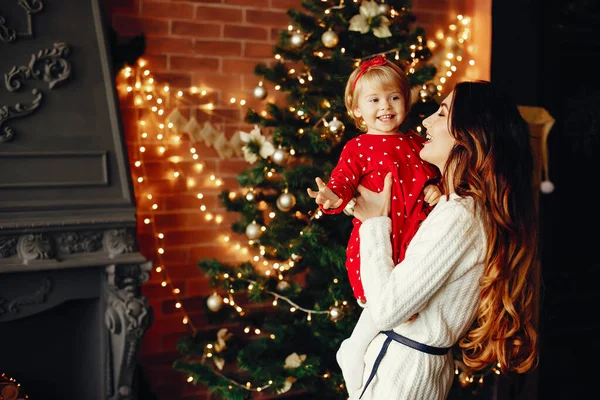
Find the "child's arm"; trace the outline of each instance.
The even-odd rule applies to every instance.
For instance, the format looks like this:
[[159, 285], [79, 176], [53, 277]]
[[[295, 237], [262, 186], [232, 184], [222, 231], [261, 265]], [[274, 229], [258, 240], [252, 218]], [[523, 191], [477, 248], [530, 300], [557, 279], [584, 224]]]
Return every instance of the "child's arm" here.
[[346, 143], [335, 167], [332, 171], [329, 181], [325, 185], [320, 178], [316, 178], [318, 189], [318, 193], [310, 189], [306, 189], [311, 198], [315, 198], [317, 204], [319, 204], [323, 212], [327, 214], [336, 214], [342, 212], [347, 204], [354, 198], [356, 189], [359, 183], [364, 167], [366, 161], [357, 155], [358, 150], [356, 138]]

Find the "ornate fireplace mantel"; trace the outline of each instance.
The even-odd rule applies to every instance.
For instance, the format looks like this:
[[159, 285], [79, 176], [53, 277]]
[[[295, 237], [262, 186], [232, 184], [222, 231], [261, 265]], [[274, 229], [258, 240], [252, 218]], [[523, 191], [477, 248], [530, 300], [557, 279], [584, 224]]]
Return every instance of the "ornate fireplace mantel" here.
[[[152, 310], [140, 290], [153, 266], [138, 252], [136, 234], [136, 212], [110, 58], [99, 0], [3, 0], [0, 8], [0, 154], [0, 338], [11, 341], [10, 349], [3, 349], [0, 372], [7, 372], [26, 387], [31, 398], [74, 400], [136, 400], [135, 381], [136, 355], [145, 333], [152, 322]], [[74, 382], [67, 382], [55, 396], [47, 392], [46, 381], [56, 387], [59, 373], [74, 376]], [[60, 343], [73, 345], [54, 356], [46, 356], [38, 348], [51, 350]]]

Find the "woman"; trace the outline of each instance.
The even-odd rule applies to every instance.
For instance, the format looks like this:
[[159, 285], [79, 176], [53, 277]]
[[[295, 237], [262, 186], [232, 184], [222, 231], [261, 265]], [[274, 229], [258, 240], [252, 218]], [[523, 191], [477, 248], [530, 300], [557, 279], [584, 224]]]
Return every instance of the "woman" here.
[[537, 248], [537, 224], [532, 177], [533, 163], [528, 127], [520, 115], [515, 103], [495, 89], [490, 82], [460, 82], [434, 114], [424, 120], [428, 140], [420, 153], [421, 158], [437, 166], [441, 173], [442, 198], [420, 227], [407, 249], [405, 259], [395, 267], [391, 255], [390, 190], [392, 177], [388, 174], [383, 192], [375, 193], [361, 187], [353, 215], [363, 222], [360, 231], [361, 274], [370, 312], [380, 333], [370, 344], [364, 358], [366, 367], [360, 391], [350, 394], [350, 399], [446, 399], [452, 383], [454, 365], [450, 348], [457, 343], [461, 345], [464, 363], [475, 371], [497, 364], [503, 373], [523, 373], [534, 367], [537, 361], [536, 334], [533, 326], [534, 288], [532, 270]]

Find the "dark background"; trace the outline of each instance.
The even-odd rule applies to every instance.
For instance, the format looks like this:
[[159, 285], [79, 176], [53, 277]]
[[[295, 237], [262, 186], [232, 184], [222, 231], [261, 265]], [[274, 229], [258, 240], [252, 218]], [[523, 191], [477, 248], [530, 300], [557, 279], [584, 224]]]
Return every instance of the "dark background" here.
[[600, 136], [600, 85], [597, 77], [600, 70], [597, 59], [600, 54], [600, 2], [593, 0], [551, 1], [531, 0], [495, 0], [492, 5], [492, 81], [499, 83], [512, 93], [519, 104], [544, 107], [557, 120], [548, 137], [550, 179], [557, 187], [552, 194], [540, 194], [540, 212], [542, 232], [542, 280], [540, 326], [541, 336], [538, 399], [571, 399], [598, 398], [598, 379], [596, 365], [600, 351], [600, 290], [600, 263], [598, 259], [598, 208], [596, 202], [598, 167], [591, 154], [597, 152]]

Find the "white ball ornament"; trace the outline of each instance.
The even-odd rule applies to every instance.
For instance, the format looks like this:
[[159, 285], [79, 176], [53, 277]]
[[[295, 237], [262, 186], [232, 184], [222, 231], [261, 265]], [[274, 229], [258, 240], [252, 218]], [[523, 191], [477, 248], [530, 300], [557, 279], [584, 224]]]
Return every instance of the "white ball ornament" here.
[[219, 295], [220, 294], [214, 293], [208, 297], [206, 302], [207, 306], [211, 311], [215, 312], [219, 311], [219, 310], [223, 304], [223, 298]]
[[343, 314], [341, 309], [337, 307], [331, 307], [333, 308], [329, 309], [329, 317], [333, 322], [337, 322], [338, 321], [342, 318]]
[[279, 148], [275, 150], [275, 151], [271, 156], [273, 162], [279, 165], [284, 165], [286, 162], [288, 158], [289, 154], [286, 150], [282, 148]]
[[297, 32], [297, 33], [292, 34], [292, 35], [290, 38], [290, 42], [293, 47], [299, 47], [303, 44], [305, 40], [303, 35], [302, 34]]
[[254, 240], [261, 236], [262, 232], [261, 227], [260, 225], [253, 221], [253, 222], [249, 224], [246, 228], [245, 233], [247, 237], [251, 240]]
[[345, 129], [343, 122], [339, 120], [335, 117], [334, 116], [330, 122], [328, 122], [328, 126], [331, 133], [337, 134], [341, 134]]
[[254, 88], [253, 93], [254, 97], [261, 100], [265, 98], [267, 96], [267, 92], [265, 88], [262, 84], [260, 84]]
[[553, 192], [555, 188], [555, 186], [551, 181], [547, 180], [543, 181], [542, 180], [540, 187], [541, 192], [545, 194], [548, 194]]
[[249, 191], [245, 196], [246, 201], [250, 202], [254, 201], [255, 197], [255, 195], [253, 191]]
[[289, 211], [295, 206], [296, 202], [295, 196], [293, 194], [286, 192], [285, 192], [281, 194], [277, 200], [276, 204], [279, 210], [285, 212]]
[[322, 43], [328, 48], [332, 48], [336, 46], [338, 44], [339, 40], [337, 33], [331, 30], [327, 30], [329, 31], [324, 32], [321, 37]]

